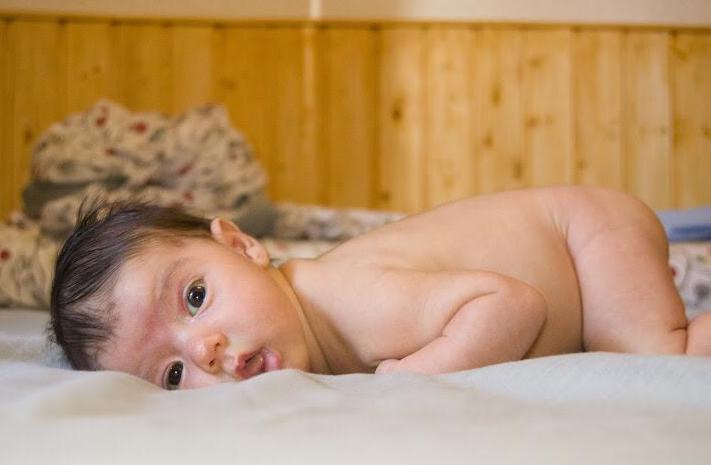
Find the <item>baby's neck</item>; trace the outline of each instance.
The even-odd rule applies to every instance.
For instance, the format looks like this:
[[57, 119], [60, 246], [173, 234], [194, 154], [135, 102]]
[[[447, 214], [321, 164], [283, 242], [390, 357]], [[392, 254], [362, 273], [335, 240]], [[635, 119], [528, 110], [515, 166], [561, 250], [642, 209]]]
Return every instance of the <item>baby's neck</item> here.
[[324, 284], [328, 281], [332, 286], [335, 282], [319, 274], [324, 271], [317, 260], [298, 259], [288, 261], [280, 266], [278, 271], [288, 288], [287, 293], [294, 301], [303, 325], [312, 366], [312, 372], [319, 373], [339, 374], [365, 371], [367, 369], [355, 354], [355, 350], [344, 339], [338, 327], [339, 323], [331, 311], [336, 303], [330, 300], [334, 290]]
[[306, 309], [302, 305], [289, 280], [281, 268], [268, 267], [268, 270], [274, 279], [282, 289], [291, 301], [298, 314], [303, 330], [310, 363], [310, 372], [317, 373], [330, 374], [332, 373], [323, 350], [309, 320]]

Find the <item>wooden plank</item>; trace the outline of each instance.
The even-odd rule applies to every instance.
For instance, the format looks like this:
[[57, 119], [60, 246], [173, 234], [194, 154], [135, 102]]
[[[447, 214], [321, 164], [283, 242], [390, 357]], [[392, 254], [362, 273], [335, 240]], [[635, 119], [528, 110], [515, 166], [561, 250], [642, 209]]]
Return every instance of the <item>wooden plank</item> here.
[[10, 73], [11, 69], [8, 63], [10, 56], [10, 44], [8, 38], [8, 21], [4, 20], [0, 20], [0, 107], [3, 111], [0, 111], [0, 161], [4, 168], [0, 170], [0, 221], [4, 220], [12, 208], [13, 186], [9, 175], [12, 170], [4, 169], [12, 158], [10, 140], [10, 133], [8, 128], [11, 123], [9, 116], [12, 111], [12, 85], [13, 81], [10, 77]]
[[524, 168], [528, 186], [541, 186], [572, 183], [574, 179], [574, 163], [572, 134], [571, 47], [572, 39], [570, 29], [529, 29], [524, 32], [523, 98], [525, 120], [524, 124], [525, 164]]
[[627, 170], [627, 183], [629, 191], [655, 208], [668, 208], [672, 206], [671, 175], [671, 123], [668, 66], [668, 34], [664, 32], [640, 31], [629, 31], [624, 42], [624, 109]]
[[382, 32], [382, 42], [380, 62], [379, 85], [380, 102], [379, 107], [379, 143], [377, 208], [414, 212], [424, 209], [425, 198], [422, 187], [424, 171], [424, 89], [425, 85], [423, 76], [424, 62], [425, 33], [423, 27], [411, 26], [386, 27]]
[[[305, 82], [305, 71], [314, 72], [313, 31], [308, 33], [297, 27], [220, 27], [216, 33], [214, 73], [216, 78], [215, 92], [218, 100], [225, 103], [229, 108], [233, 123], [247, 138], [255, 150], [256, 155], [270, 174], [269, 193], [276, 200], [317, 203], [321, 199], [323, 178], [317, 157], [315, 125], [307, 125], [306, 115], [313, 121], [316, 115], [315, 89], [307, 86], [316, 86], [312, 76]], [[305, 37], [309, 37], [310, 51], [306, 56], [304, 49]]]
[[471, 52], [471, 30], [447, 26], [434, 26], [427, 29], [426, 36], [426, 49], [427, 109], [425, 117], [427, 131], [426, 150], [426, 208], [451, 200], [467, 196], [475, 192], [475, 164], [471, 131], [471, 84], [469, 76]]
[[674, 124], [673, 160], [674, 166], [674, 207], [690, 207], [711, 204], [711, 105], [711, 35], [695, 33], [680, 33], [674, 38], [672, 64], [673, 80]]
[[121, 97], [122, 102], [134, 111], [161, 111], [167, 113], [171, 112], [173, 104], [172, 53], [172, 34], [171, 27], [167, 25], [161, 25], [132, 23], [121, 23], [117, 29], [116, 44], [118, 48], [117, 55], [119, 57]]
[[624, 190], [625, 186], [625, 170], [622, 131], [622, 33], [618, 31], [606, 30], [602, 31], [580, 31], [574, 35], [574, 97], [575, 115], [575, 153], [576, 165], [575, 179], [577, 184], [604, 186]]
[[478, 194], [525, 187], [523, 167], [523, 115], [521, 90], [522, 34], [518, 28], [485, 28], [476, 31], [473, 40], [472, 79], [474, 84], [473, 93], [473, 123], [472, 132], [475, 136], [476, 168], [476, 185]]
[[101, 98], [118, 99], [120, 94], [118, 75], [119, 70], [113, 54], [112, 42], [116, 39], [116, 28], [105, 21], [93, 22], [77, 22], [67, 23], [67, 109], [69, 113], [85, 110]]
[[306, 124], [307, 118], [317, 118], [316, 84], [314, 80], [315, 72], [315, 49], [317, 37], [315, 30], [284, 27], [273, 31], [270, 40], [270, 48], [273, 52], [273, 58], [271, 62], [269, 86], [274, 94], [269, 106], [273, 112], [273, 129], [274, 153], [272, 157], [270, 191], [276, 200], [287, 200], [303, 203], [318, 203], [323, 190], [323, 177], [317, 157], [317, 148], [315, 128]]
[[192, 107], [214, 101], [213, 88], [213, 37], [214, 29], [210, 26], [195, 26], [177, 25], [171, 28], [172, 38], [172, 62], [173, 96], [172, 109], [174, 113], [182, 112]]
[[319, 90], [323, 82], [323, 54], [321, 50], [323, 46], [323, 29], [313, 26], [304, 26], [302, 33], [303, 61], [301, 87], [301, 120], [298, 144], [300, 148], [299, 158], [285, 157], [280, 157], [280, 167], [282, 171], [279, 176], [278, 189], [275, 195], [278, 199], [306, 203], [324, 203], [327, 197], [326, 193], [325, 164], [321, 149], [320, 129], [322, 104], [320, 100], [321, 96]]
[[[272, 177], [276, 169], [278, 149], [280, 142], [276, 140], [277, 113], [280, 106], [277, 80], [283, 78], [276, 69], [276, 28], [237, 26], [218, 30], [214, 65], [217, 82], [215, 90], [218, 100], [228, 106], [233, 123], [238, 130], [243, 133], [254, 150], [257, 157]], [[276, 194], [276, 185], [270, 180], [268, 187], [272, 196]]]
[[29, 178], [32, 147], [40, 134], [65, 115], [66, 73], [66, 31], [64, 26], [52, 21], [16, 21], [10, 23], [8, 30], [9, 58], [7, 64], [12, 79], [9, 133], [6, 143], [9, 148], [9, 159], [5, 169], [8, 177], [3, 180], [11, 185], [12, 196], [10, 202], [10, 208], [16, 209], [21, 207], [20, 193]]
[[270, 119], [271, 104], [270, 93], [266, 82], [269, 77], [269, 62], [271, 55], [267, 45], [269, 29], [256, 27], [238, 27], [218, 27], [216, 34], [214, 72], [216, 79], [215, 91], [218, 101], [225, 103], [229, 109], [232, 122], [246, 138], [255, 151], [256, 156], [266, 167], [270, 168], [270, 157], [273, 152], [272, 127]]
[[323, 109], [321, 126], [323, 135], [322, 152], [326, 162], [326, 202], [334, 206], [367, 207], [374, 205], [376, 137], [376, 88], [377, 50], [378, 34], [369, 28], [349, 27], [327, 28], [324, 32], [324, 80], [322, 90]]

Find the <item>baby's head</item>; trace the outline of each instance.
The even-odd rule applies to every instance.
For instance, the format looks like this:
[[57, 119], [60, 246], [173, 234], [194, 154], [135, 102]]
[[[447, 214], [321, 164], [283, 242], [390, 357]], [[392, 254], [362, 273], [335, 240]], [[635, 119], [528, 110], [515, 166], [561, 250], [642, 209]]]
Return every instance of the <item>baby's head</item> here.
[[265, 371], [286, 367], [309, 369], [300, 307], [288, 283], [277, 269], [270, 267], [268, 254], [262, 245], [229, 221], [217, 218], [211, 221], [188, 214], [180, 209], [163, 207], [140, 202], [120, 202], [108, 204], [95, 203], [81, 209], [75, 230], [65, 243], [57, 259], [51, 297], [51, 325], [56, 342], [62, 347], [72, 367], [83, 370], [112, 369], [132, 373], [169, 389], [202, 386], [225, 380], [245, 379]]

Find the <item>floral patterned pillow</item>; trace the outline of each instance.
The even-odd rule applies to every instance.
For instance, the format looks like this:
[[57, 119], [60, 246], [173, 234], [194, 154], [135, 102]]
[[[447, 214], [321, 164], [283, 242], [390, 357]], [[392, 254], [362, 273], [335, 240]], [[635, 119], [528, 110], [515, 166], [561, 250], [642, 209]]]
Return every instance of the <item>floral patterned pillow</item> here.
[[48, 308], [52, 276], [59, 245], [54, 241], [41, 234], [37, 224], [16, 217], [12, 224], [0, 225], [0, 306], [5, 307]]
[[162, 205], [176, 205], [206, 216], [224, 215], [234, 220], [247, 231], [257, 236], [271, 230], [276, 214], [264, 191], [267, 181], [266, 173], [244, 138], [231, 124], [226, 110], [220, 105], [203, 105], [173, 118], [154, 112], [133, 112], [110, 100], [102, 100], [84, 112], [71, 115], [62, 122], [54, 124], [42, 135], [34, 148], [32, 162], [32, 178], [24, 193], [25, 214], [39, 222], [42, 231], [56, 238], [66, 237], [71, 230], [83, 198], [100, 196], [112, 200], [139, 196]]
[[690, 319], [702, 312], [711, 311], [711, 242], [697, 242], [693, 243], [677, 243], [671, 245], [670, 254], [670, 263], [674, 277], [675, 283], [685, 304], [687, 311], [687, 315]]

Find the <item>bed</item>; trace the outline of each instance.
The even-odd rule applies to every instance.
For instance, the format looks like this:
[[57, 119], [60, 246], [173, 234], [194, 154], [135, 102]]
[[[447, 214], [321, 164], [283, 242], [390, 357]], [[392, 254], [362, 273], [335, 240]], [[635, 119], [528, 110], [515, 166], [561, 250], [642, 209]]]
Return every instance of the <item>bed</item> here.
[[129, 375], [111, 372], [77, 372], [66, 369], [56, 349], [47, 346], [42, 332], [47, 320], [47, 312], [17, 309], [0, 310], [0, 446], [3, 464], [112, 464], [116, 463], [227, 464], [363, 463], [614, 464], [709, 464], [711, 423], [711, 359], [676, 356], [641, 356], [601, 353], [576, 354], [516, 362], [447, 375], [427, 376], [406, 374], [322, 376], [287, 370], [265, 374], [241, 383], [231, 383], [193, 391], [166, 391]]
[[[290, 370], [267, 373], [240, 383], [230, 383], [201, 390], [168, 392], [132, 376], [113, 372], [81, 372], [69, 370], [58, 348], [48, 343], [44, 332], [48, 319], [46, 307], [53, 258], [82, 198], [89, 194], [119, 197], [137, 189], [148, 189], [153, 200], [227, 215], [263, 240], [275, 263], [294, 257], [314, 257], [342, 241], [400, 217], [399, 213], [339, 209], [268, 202], [262, 191], [266, 181], [244, 142], [232, 130], [218, 107], [201, 108], [170, 122], [160, 115], [134, 115], [106, 101], [51, 128], [39, 141], [34, 153], [33, 180], [25, 191], [25, 209], [0, 228], [0, 368], [0, 464], [206, 463], [215, 464], [341, 463], [640, 464], [672, 463], [699, 464], [711, 462], [711, 359], [674, 356], [641, 356], [601, 353], [575, 354], [515, 362], [440, 376], [406, 374], [322, 376]], [[673, 245], [670, 263], [690, 317], [711, 306], [711, 242]], [[180, 141], [180, 157], [189, 157], [191, 144], [197, 141], [206, 165], [222, 167], [234, 161], [234, 169], [206, 170], [187, 158], [173, 159], [168, 170], [159, 154], [176, 140], [165, 135], [171, 131]]]
[[[241, 383], [230, 383], [194, 391], [165, 391], [134, 376], [112, 372], [78, 372], [69, 369], [58, 348], [46, 340], [47, 311], [35, 309], [0, 308], [0, 448], [3, 464], [205, 463], [216, 464], [372, 463], [607, 464], [709, 464], [711, 425], [711, 359], [679, 356], [644, 356], [604, 353], [572, 354], [510, 363], [440, 376], [406, 374], [322, 376], [289, 370], [267, 373]], [[337, 243], [330, 240], [305, 241], [265, 238], [264, 243], [277, 260], [318, 255]], [[711, 242], [672, 246], [672, 258], [684, 283], [710, 255]]]

